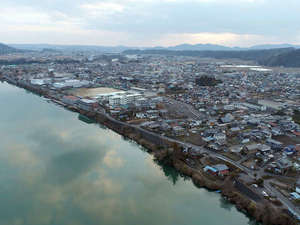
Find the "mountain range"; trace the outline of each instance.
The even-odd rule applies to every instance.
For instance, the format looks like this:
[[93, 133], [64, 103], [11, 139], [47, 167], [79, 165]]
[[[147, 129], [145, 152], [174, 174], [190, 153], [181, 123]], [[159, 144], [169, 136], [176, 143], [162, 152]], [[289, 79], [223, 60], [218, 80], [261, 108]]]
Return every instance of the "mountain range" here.
[[86, 45], [62, 45], [40, 44], [10, 44], [10, 47], [26, 50], [41, 51], [44, 49], [51, 49], [61, 51], [94, 51], [115, 53], [119, 53], [128, 50], [134, 49], [147, 50], [151, 49], [159, 50], [163, 49], [167, 50], [182, 51], [230, 51], [253, 50], [271, 49], [280, 48], [296, 48], [296, 49], [300, 48], [300, 45], [282, 44], [276, 44], [256, 45], [248, 48], [236, 47], [229, 47], [220, 45], [210, 44], [194, 44], [196, 45], [188, 44], [183, 44], [174, 46], [166, 47], [156, 46], [158, 47], [139, 47], [117, 46], [108, 46]]
[[12, 53], [21, 52], [22, 50], [17, 49], [4, 44], [1, 44], [0, 42], [0, 55], [8, 54]]
[[208, 57], [222, 59], [231, 58], [236, 58], [244, 60], [252, 60], [262, 65], [273, 66], [300, 67], [300, 46], [287, 44], [273, 45], [257, 45], [249, 48], [229, 47], [219, 45], [205, 44], [199, 44], [195, 45], [185, 44], [169, 47], [138, 48], [122, 46], [115, 46], [111, 47], [101, 46], [68, 45], [31, 44], [16, 44], [8, 46], [9, 45], [0, 44], [0, 55], [19, 52], [30, 51], [50, 52], [71, 51], [86, 51], [108, 53], [140, 54], [159, 54], [166, 55], [189, 56]]
[[273, 44], [259, 45], [255, 45], [251, 47], [247, 48], [239, 47], [229, 47], [220, 45], [208, 44], [197, 44], [193, 45], [189, 44], [180, 44], [182, 45], [173, 46], [165, 48], [161, 47], [161, 49], [173, 50], [180, 51], [184, 51], [188, 50], [195, 51], [233, 51], [252, 50], [261, 50], [268, 49], [287, 48], [300, 48], [300, 45], [282, 44]]
[[137, 47], [117, 46], [107, 46], [87, 45], [62, 45], [42, 44], [10, 44], [11, 47], [19, 49], [37, 51], [51, 50], [60, 51], [74, 51], [93, 52], [114, 53], [120, 53], [126, 50], [133, 49], [137, 49]]
[[206, 51], [184, 50], [176, 50], [178, 51], [163, 49], [158, 49], [136, 50], [129, 50], [122, 52], [125, 54], [140, 54], [138, 55], [145, 54], [156, 54], [172, 56], [188, 56], [201, 57], [222, 59], [226, 59], [231, 58], [236, 59], [249, 60], [254, 61], [260, 65], [273, 66], [296, 67], [300, 67], [300, 49], [290, 48], [277, 48], [273, 49], [265, 49], [259, 50], [261, 49], [249, 50], [242, 50], [236, 51], [238, 50], [231, 51], [227, 50], [219, 51]]

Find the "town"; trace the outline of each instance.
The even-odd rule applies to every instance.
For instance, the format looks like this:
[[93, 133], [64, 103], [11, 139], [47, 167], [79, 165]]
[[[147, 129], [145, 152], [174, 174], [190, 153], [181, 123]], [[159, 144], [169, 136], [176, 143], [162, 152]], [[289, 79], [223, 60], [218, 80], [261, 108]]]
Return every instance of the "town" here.
[[300, 69], [266, 68], [258, 66], [252, 62], [230, 59], [223, 60], [183, 56], [107, 54], [87, 53], [63, 53], [52, 51], [10, 54], [0, 57], [2, 64], [0, 71], [0, 79], [43, 95], [47, 101], [56, 103], [74, 111], [83, 112], [80, 118], [88, 122], [93, 122], [89, 115], [99, 113], [141, 131], [151, 133], [162, 139], [176, 144], [172, 150], [174, 155], [192, 171], [197, 171], [204, 177], [218, 184], [223, 184], [228, 176], [234, 177], [235, 186], [241, 193], [257, 203], [266, 202], [274, 207], [287, 211], [290, 216], [300, 219], [300, 77]]

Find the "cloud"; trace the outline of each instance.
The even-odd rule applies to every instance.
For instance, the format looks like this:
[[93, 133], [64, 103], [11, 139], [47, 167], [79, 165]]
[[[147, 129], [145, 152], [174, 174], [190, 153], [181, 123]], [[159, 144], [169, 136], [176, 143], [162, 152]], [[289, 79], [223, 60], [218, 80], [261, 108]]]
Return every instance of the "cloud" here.
[[[2, 22], [0, 28], [1, 42], [42, 42], [68, 44], [137, 45], [158, 45], [157, 41], [166, 42], [172, 44], [172, 37], [176, 39], [191, 43], [195, 40], [204, 41], [214, 35], [214, 40], [218, 40], [218, 44], [225, 43], [232, 43], [232, 41], [227, 42], [217, 38], [223, 36], [224, 40], [240, 38], [237, 43], [251, 44], [257, 40], [271, 40], [278, 42], [288, 42], [299, 43], [300, 17], [298, 10], [300, 6], [300, 1], [290, 0], [283, 2], [279, 0], [150, 0], [70, 0], [62, 1], [14, 0], [5, 2], [0, 9], [0, 18]], [[169, 42], [164, 39], [170, 37]]]
[[7, 152], [7, 155], [4, 155], [4, 156], [8, 162], [17, 167], [21, 165], [31, 165], [29, 166], [34, 167], [38, 166], [39, 160], [36, 155], [32, 153], [31, 149], [28, 148], [28, 146], [25, 146], [17, 144], [11, 144]]
[[[158, 165], [153, 164], [151, 156], [139, 150], [137, 145], [131, 142], [125, 141], [116, 133], [77, 121], [77, 115], [55, 106], [44, 103], [37, 96], [29, 95], [22, 95], [19, 91], [13, 99], [16, 103], [24, 102], [29, 96], [31, 104], [26, 104], [33, 109], [35, 104], [39, 104], [39, 110], [29, 110], [32, 119], [27, 119], [26, 115], [19, 121], [11, 119], [7, 126], [15, 128], [10, 132], [17, 135], [1, 135], [6, 137], [1, 143], [1, 153], [0, 159], [2, 171], [1, 176], [1, 185], [0, 224], [29, 225], [71, 224], [73, 225], [110, 224], [142, 224], [184, 224], [185, 218], [194, 216], [195, 209], [200, 212], [199, 217], [203, 217], [213, 208], [228, 221], [234, 220], [233, 215], [241, 216], [237, 213], [231, 214], [219, 213], [215, 199], [206, 196], [210, 193], [202, 189], [198, 189], [190, 182], [179, 179], [174, 188], [172, 183], [168, 181]], [[16, 111], [19, 112], [24, 106], [15, 103]], [[118, 171], [109, 167], [114, 165], [123, 166]], [[208, 204], [199, 205], [202, 200]], [[216, 220], [211, 223], [217, 224]], [[3, 130], [7, 131], [5, 125]]]
[[107, 17], [112, 16], [117, 13], [121, 13], [124, 11], [125, 7], [124, 5], [116, 3], [104, 2], [99, 2], [95, 3], [89, 3], [83, 4], [79, 7], [83, 9], [88, 16], [97, 18], [102, 17], [103, 19]]
[[111, 151], [107, 152], [103, 159], [104, 164], [110, 168], [121, 168], [124, 164], [124, 160], [122, 158], [118, 156], [117, 152], [113, 150], [114, 151]]
[[257, 35], [245, 34], [223, 33], [178, 33], [176, 34], [169, 34], [163, 37], [159, 40], [160, 44], [165, 46], [176, 45], [186, 42], [191, 44], [204, 43], [218, 44], [223, 45], [232, 46], [236, 46], [243, 45], [241, 46], [251, 45], [261, 41], [263, 42], [268, 40], [263, 40], [263, 36]]

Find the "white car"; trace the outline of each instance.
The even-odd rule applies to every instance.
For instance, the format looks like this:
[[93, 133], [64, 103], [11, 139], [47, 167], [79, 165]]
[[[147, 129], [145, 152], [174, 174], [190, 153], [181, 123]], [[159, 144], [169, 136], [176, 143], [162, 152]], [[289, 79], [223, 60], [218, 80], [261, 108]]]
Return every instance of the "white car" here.
[[262, 191], [262, 195], [265, 197], [269, 197], [269, 195], [264, 191]]

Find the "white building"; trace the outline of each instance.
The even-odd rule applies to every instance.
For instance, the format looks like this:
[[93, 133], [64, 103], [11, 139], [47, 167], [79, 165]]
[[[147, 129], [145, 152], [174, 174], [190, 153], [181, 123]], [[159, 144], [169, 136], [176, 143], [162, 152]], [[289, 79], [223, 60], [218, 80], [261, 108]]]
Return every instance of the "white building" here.
[[121, 102], [123, 102], [123, 96], [117, 95], [113, 96], [110, 96], [108, 100], [109, 100], [109, 105], [113, 106], [117, 106], [121, 105]]
[[30, 83], [31, 81], [31, 84], [36, 85], [40, 85], [38, 86], [43, 85], [45, 84], [45, 83], [43, 79], [31, 79]]
[[139, 99], [143, 98], [143, 95], [138, 93], [133, 93], [135, 94], [130, 93], [126, 93], [124, 94], [120, 94], [108, 96], [109, 105], [113, 106], [126, 105], [131, 103], [135, 103]]
[[72, 79], [74, 80], [66, 80], [65, 82], [66, 86], [72, 86], [73, 88], [77, 88], [90, 85], [90, 82], [86, 80], [78, 80]]

